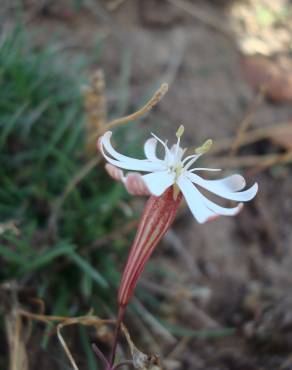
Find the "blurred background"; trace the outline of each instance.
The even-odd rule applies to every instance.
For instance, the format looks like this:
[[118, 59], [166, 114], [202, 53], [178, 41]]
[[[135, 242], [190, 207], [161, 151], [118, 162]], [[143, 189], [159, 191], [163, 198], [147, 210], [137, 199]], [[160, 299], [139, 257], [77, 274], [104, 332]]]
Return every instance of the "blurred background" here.
[[[13, 370], [70, 369], [69, 361], [57, 339], [55, 325], [34, 320], [20, 311], [59, 316], [85, 316], [91, 309], [101, 318], [116, 318], [116, 293], [120, 277], [145, 199], [130, 197], [120, 184], [114, 183], [103, 170], [103, 162], [95, 150], [95, 140], [99, 126], [112, 119], [126, 115], [140, 108], [165, 81], [169, 84], [169, 91], [160, 103], [144, 118], [114, 130], [116, 145], [122, 153], [142, 158], [142, 143], [152, 132], [173, 142], [179, 124], [185, 125], [184, 146], [198, 146], [211, 137], [214, 142], [213, 148], [203, 161], [203, 165], [224, 168], [224, 175], [236, 172], [242, 173], [250, 186], [257, 180], [260, 191], [236, 218], [222, 218], [204, 225], [197, 224], [187, 207], [182, 206], [175, 223], [149, 261], [126, 317], [126, 323], [134, 341], [143, 352], [160, 354], [166, 370], [229, 370], [292, 369], [292, 273], [292, 188], [291, 184], [292, 138], [292, 4], [290, 0], [63, 0], [0, 0], [0, 311], [0, 368]], [[63, 329], [64, 337], [80, 369], [95, 370], [101, 368], [91, 348], [93, 341], [107, 354], [112, 340], [112, 328], [77, 325]], [[122, 341], [121, 356], [129, 357], [127, 347]]]

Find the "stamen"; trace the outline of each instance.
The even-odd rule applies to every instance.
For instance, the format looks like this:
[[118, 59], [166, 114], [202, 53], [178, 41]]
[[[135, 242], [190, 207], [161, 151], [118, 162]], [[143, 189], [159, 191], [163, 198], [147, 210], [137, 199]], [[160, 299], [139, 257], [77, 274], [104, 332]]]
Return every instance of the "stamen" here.
[[155, 135], [156, 134], [151, 133], [152, 136], [164, 146], [162, 147], [164, 147], [167, 160], [169, 160], [170, 156], [170, 152], [167, 146], [167, 141], [165, 142], [163, 142], [160, 138]]
[[180, 145], [180, 139], [184, 132], [184, 130], [185, 130], [183, 125], [180, 125], [176, 133], [177, 141], [175, 153], [175, 158], [177, 159], [178, 154]]
[[195, 153], [198, 154], [203, 154], [209, 151], [213, 143], [214, 142], [210, 139], [206, 140], [208, 141], [205, 141], [203, 145], [195, 149]]
[[190, 155], [184, 158], [182, 162], [183, 165], [185, 165], [187, 161], [188, 161], [194, 158], [198, 158], [198, 155], [196, 154], [192, 155]]
[[185, 129], [183, 125], [180, 125], [176, 133], [176, 137], [179, 139], [183, 134]]
[[201, 155], [202, 154], [196, 154], [198, 155], [194, 155], [192, 159], [184, 166], [184, 170], [188, 170], [193, 164]]

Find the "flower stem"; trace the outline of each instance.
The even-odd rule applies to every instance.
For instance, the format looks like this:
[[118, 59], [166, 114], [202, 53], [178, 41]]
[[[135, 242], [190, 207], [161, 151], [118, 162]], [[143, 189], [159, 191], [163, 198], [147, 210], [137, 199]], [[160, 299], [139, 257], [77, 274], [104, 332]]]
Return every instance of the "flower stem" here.
[[113, 344], [111, 352], [109, 364], [111, 369], [113, 368], [113, 364], [114, 364], [117, 346], [120, 332], [122, 322], [124, 317], [126, 306], [121, 306], [119, 307], [118, 318], [116, 324], [116, 325]]
[[112, 370], [116, 370], [121, 367], [126, 366], [132, 365], [133, 367], [133, 361], [131, 360], [128, 360], [124, 361], [118, 364], [112, 368]]
[[104, 365], [104, 369], [109, 369], [110, 367], [110, 365], [108, 361], [100, 350], [94, 342], [92, 345], [92, 347], [94, 352], [98, 358], [102, 363]]

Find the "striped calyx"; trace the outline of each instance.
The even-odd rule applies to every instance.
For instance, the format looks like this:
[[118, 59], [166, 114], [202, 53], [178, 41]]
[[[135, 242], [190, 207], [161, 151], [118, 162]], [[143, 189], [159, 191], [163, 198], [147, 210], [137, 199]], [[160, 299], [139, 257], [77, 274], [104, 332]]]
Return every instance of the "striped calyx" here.
[[154, 249], [171, 225], [174, 220], [177, 210], [182, 198], [182, 193], [180, 193], [176, 196], [174, 196], [174, 189], [172, 185], [160, 196], [151, 196], [147, 202], [142, 215], [135, 238], [133, 242], [123, 274], [118, 295], [118, 302], [120, 306], [125, 307], [128, 303], [132, 296], [137, 283], [146, 263]]

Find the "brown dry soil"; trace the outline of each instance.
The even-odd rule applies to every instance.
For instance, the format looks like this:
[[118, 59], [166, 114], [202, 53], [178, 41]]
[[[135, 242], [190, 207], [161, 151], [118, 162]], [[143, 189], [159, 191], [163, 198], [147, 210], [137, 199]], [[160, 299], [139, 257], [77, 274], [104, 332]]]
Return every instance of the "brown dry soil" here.
[[[135, 340], [145, 352], [160, 353], [165, 369], [219, 370], [292, 370], [292, 235], [291, 231], [292, 205], [291, 166], [283, 163], [263, 169], [259, 163], [255, 166], [233, 167], [245, 175], [249, 184], [258, 181], [259, 195], [236, 218], [222, 218], [205, 225], [197, 224], [186, 207], [182, 209], [175, 225], [153, 257], [150, 269], [144, 274], [141, 284], [162, 302], [154, 314], [166, 322], [190, 330], [207, 330], [206, 338], [196, 338], [187, 331], [176, 336], [163, 331], [159, 325], [147, 320], [128, 317], [128, 324]], [[32, 27], [38, 27], [40, 41], [45, 40], [47, 30], [58, 32], [61, 44], [90, 53], [96, 40], [103, 40], [102, 56], [94, 67], [103, 67], [107, 81], [109, 104], [114, 107], [120, 104], [123, 111], [123, 102], [117, 101], [116, 92], [128, 85], [129, 89], [124, 88], [122, 96], [126, 97], [124, 112], [128, 112], [163, 81], [169, 82], [170, 90], [158, 107], [138, 125], [142, 136], [150, 129], [172, 140], [178, 125], [185, 124], [185, 144], [196, 145], [211, 137], [215, 142], [226, 137], [234, 137], [255, 99], [255, 94], [244, 80], [240, 67], [241, 54], [235, 34], [226, 35], [219, 25], [231, 24], [229, 8], [235, 2], [211, 1], [204, 3], [188, 1], [206, 12], [212, 18], [204, 21], [177, 6], [176, 1], [124, 1], [114, 10], [109, 9], [107, 4], [93, 1], [86, 1], [86, 7], [77, 13], [68, 13], [65, 2], [42, 15], [38, 15], [31, 23]], [[250, 129], [275, 125], [292, 120], [292, 103], [277, 104], [264, 100], [256, 109], [250, 121]], [[238, 155], [262, 155], [281, 152], [282, 148], [266, 140], [240, 149]], [[129, 140], [135, 140], [136, 130], [129, 130]], [[233, 335], [224, 329], [235, 328]], [[132, 105], [127, 104], [127, 93]], [[145, 301], [145, 308], [152, 311]], [[224, 173], [235, 171], [229, 168]], [[160, 270], [168, 273], [159, 274]]]

